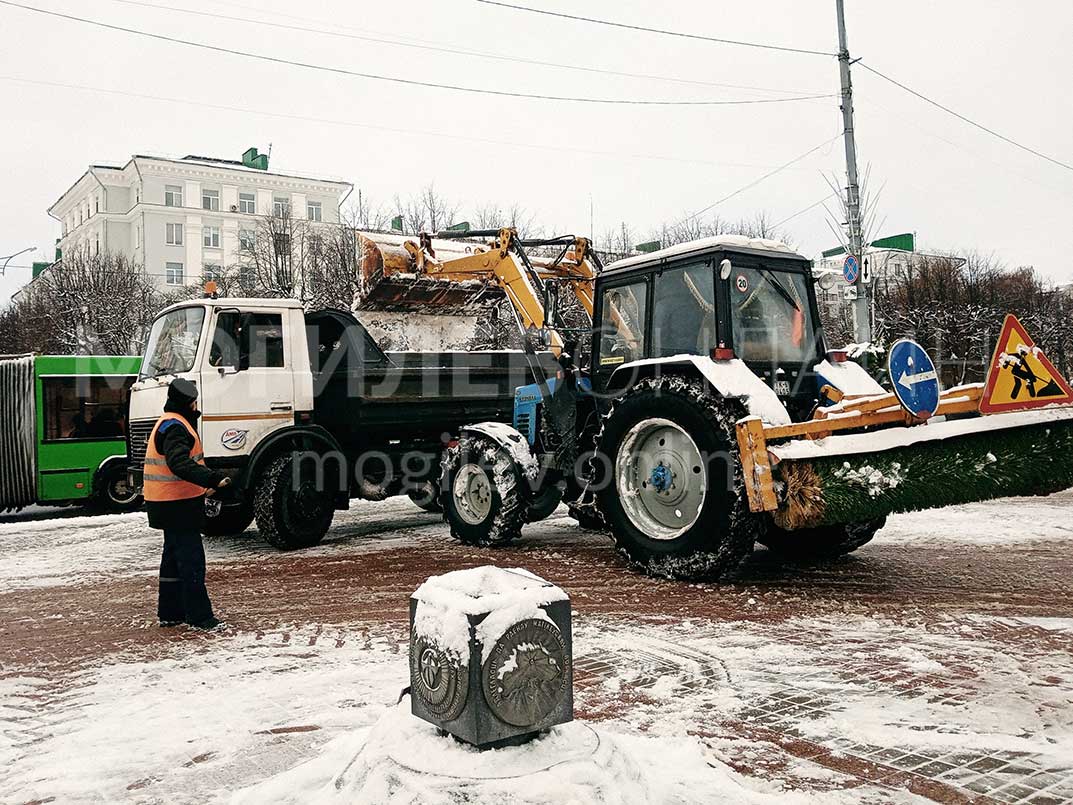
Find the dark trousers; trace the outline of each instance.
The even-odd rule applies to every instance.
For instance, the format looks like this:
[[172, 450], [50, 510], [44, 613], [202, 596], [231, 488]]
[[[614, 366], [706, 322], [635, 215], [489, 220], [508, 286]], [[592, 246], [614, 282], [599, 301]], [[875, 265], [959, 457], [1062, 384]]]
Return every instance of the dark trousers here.
[[176, 526], [164, 527], [164, 543], [160, 567], [158, 610], [158, 620], [200, 624], [214, 617], [205, 582], [206, 566], [201, 534], [197, 526]]

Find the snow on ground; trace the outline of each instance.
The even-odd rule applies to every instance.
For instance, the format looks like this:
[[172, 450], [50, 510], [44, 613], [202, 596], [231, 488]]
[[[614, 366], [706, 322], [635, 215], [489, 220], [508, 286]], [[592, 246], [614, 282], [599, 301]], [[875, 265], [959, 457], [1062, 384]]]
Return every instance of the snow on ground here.
[[[440, 520], [401, 500], [359, 505], [340, 515], [328, 541], [311, 551], [283, 554], [265, 548], [253, 529], [241, 537], [209, 542], [210, 580], [229, 578], [217, 589], [238, 623], [227, 632], [206, 634], [148, 627], [160, 538], [139, 515], [30, 520], [0, 518], [0, 602], [8, 616], [0, 626], [0, 801], [269, 802], [385, 802], [386, 785], [401, 802], [452, 802], [467, 791], [479, 802], [592, 801], [577, 792], [602, 781], [605, 800], [626, 802], [765, 801], [907, 802], [919, 795], [935, 800], [1073, 802], [1073, 616], [1067, 603], [1070, 492], [1045, 498], [1002, 501], [892, 517], [878, 538], [855, 556], [817, 569], [771, 571], [771, 558], [761, 551], [743, 580], [725, 585], [688, 585], [645, 579], [620, 566], [601, 535], [577, 531], [561, 513], [528, 528], [524, 544], [501, 555], [452, 545]], [[395, 708], [407, 680], [407, 598], [428, 575], [491, 561], [525, 567], [561, 585], [574, 600], [575, 702], [580, 721], [522, 752], [479, 756], [439, 739]], [[1004, 607], [1004, 593], [984, 586], [952, 593], [943, 570], [969, 556], [997, 566], [1027, 589], [1017, 608]], [[120, 596], [114, 601], [85, 600], [79, 604], [128, 629], [115, 641], [80, 635], [78, 613], [52, 611], [103, 585]], [[270, 573], [286, 574], [270, 620], [251, 596], [254, 578], [271, 583]], [[902, 592], [908, 578], [921, 578], [942, 590], [922, 604]], [[465, 776], [499, 779], [467, 783], [443, 777], [444, 764], [458, 762]], [[565, 757], [568, 762], [544, 773], [536, 770]], [[535, 778], [502, 778], [529, 769]], [[585, 756], [595, 734], [600, 747]], [[928, 567], [920, 577], [905, 568]]]
[[1010, 543], [1059, 540], [1073, 540], [1073, 490], [1045, 497], [1033, 498], [1011, 498], [890, 516], [875, 540], [887, 543], [942, 542], [972, 543], [978, 545], [997, 545]]

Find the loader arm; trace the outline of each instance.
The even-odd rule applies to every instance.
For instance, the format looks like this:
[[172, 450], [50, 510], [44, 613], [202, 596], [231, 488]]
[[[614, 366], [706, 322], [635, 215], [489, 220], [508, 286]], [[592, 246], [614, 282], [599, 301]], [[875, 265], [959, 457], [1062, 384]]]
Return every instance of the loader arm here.
[[[497, 288], [509, 301], [522, 330], [546, 327], [544, 284], [549, 281], [562, 283], [568, 286], [591, 320], [593, 310], [593, 285], [596, 274], [592, 261], [597, 259], [587, 238], [576, 238], [521, 242], [513, 227], [476, 233], [465, 233], [467, 237], [490, 235], [493, 239], [486, 245], [465, 244], [465, 252], [444, 253], [443, 247], [436, 247], [433, 239], [445, 239], [455, 233], [421, 234], [418, 241], [407, 239], [397, 244], [388, 244], [372, 235], [358, 234], [362, 283], [364, 287], [362, 309], [418, 309], [428, 312], [471, 312], [476, 305], [458, 311], [457, 297], [468, 291], [481, 302], [499, 298], [487, 292], [490, 287]], [[565, 249], [553, 260], [530, 260], [523, 246], [562, 244]], [[563, 345], [562, 335], [553, 329], [550, 334], [552, 352], [559, 354]]]

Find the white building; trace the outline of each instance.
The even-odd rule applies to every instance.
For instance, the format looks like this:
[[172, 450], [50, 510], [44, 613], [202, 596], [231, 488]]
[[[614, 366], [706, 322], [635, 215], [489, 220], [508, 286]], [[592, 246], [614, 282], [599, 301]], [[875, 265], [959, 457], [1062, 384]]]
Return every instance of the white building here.
[[338, 224], [340, 206], [354, 187], [347, 182], [269, 172], [254, 165], [267, 165], [267, 158], [250, 149], [241, 161], [192, 156], [173, 158], [135, 155], [123, 166], [93, 165], [47, 210], [61, 225], [60, 251], [65, 254], [80, 247], [126, 255], [139, 264], [161, 287], [198, 283], [223, 267], [239, 263], [243, 247], [256, 230], [257, 216], [268, 216], [287, 208], [294, 218]]

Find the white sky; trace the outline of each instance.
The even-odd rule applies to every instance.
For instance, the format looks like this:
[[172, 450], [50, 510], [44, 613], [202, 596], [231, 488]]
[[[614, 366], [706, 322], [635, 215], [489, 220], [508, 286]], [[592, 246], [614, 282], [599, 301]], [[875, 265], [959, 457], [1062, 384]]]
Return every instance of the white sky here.
[[[416, 191], [430, 182], [466, 209], [488, 200], [522, 204], [550, 229], [586, 233], [592, 197], [597, 236], [623, 219], [638, 233], [706, 206], [838, 133], [841, 123], [836, 98], [780, 104], [712, 107], [633, 107], [501, 98], [398, 85], [262, 62], [108, 31], [0, 5], [0, 92], [3, 207], [0, 217], [0, 256], [37, 244], [40, 251], [13, 260], [19, 266], [46, 257], [60, 229], [45, 210], [93, 162], [122, 164], [132, 154], [239, 156], [248, 146], [273, 147], [271, 169], [345, 178], [380, 202]], [[859, 155], [880, 195], [881, 235], [916, 230], [922, 248], [978, 249], [1014, 264], [1032, 264], [1056, 281], [1073, 281], [1067, 242], [1073, 221], [1073, 172], [1040, 160], [934, 109], [859, 68], [854, 70]], [[1016, 4], [985, 0], [905, 0], [895, 4], [846, 0], [851, 54], [958, 111], [1061, 161], [1072, 163], [1073, 4], [1060, 0]], [[525, 58], [673, 78], [813, 93], [838, 92], [836, 59], [692, 41], [523, 13], [467, 0], [371, 2], [174, 0], [172, 7]], [[218, 45], [354, 70], [506, 91], [635, 99], [729, 99], [782, 97], [786, 94], [579, 72], [219, 20], [145, 7], [163, 0], [17, 0], [26, 4]], [[834, 0], [760, 0], [750, 3], [625, 0], [591, 0], [582, 6], [558, 0], [525, 0], [542, 8], [715, 36], [835, 51]], [[765, 210], [777, 222], [829, 194], [822, 175], [845, 175], [841, 140], [715, 208], [726, 219]], [[786, 224], [798, 246], [809, 255], [835, 244], [822, 206]], [[184, 100], [179, 103], [35, 84], [26, 80], [84, 86]], [[29, 268], [12, 268], [0, 281], [0, 301], [29, 278]]]

